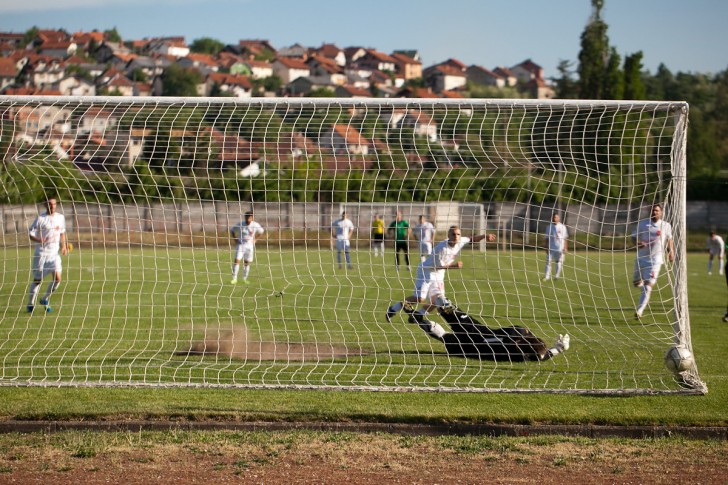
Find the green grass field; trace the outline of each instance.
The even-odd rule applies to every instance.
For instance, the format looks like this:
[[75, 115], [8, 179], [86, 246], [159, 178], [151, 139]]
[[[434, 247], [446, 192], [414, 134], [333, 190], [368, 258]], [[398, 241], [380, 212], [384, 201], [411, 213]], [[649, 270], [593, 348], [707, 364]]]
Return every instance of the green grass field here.
[[[230, 252], [197, 249], [129, 248], [116, 251], [84, 248], [64, 259], [64, 285], [53, 298], [54, 313], [28, 315], [24, 310], [29, 274], [30, 253], [26, 249], [2, 251], [0, 355], [3, 384], [42, 384], [48, 388], [0, 386], [0, 414], [7, 417], [72, 416], [228, 416], [279, 419], [548, 422], [725, 424], [728, 399], [725, 364], [727, 325], [720, 322], [727, 294], [722, 277], [705, 275], [706, 255], [690, 254], [688, 261], [692, 334], [700, 376], [710, 388], [707, 396], [651, 396], [605, 397], [544, 394], [438, 393], [347, 393], [327, 391], [199, 388], [200, 383], [314, 388], [318, 386], [498, 390], [559, 390], [650, 389], [669, 392], [679, 390], [661, 360], [670, 342], [671, 324], [667, 310], [672, 303], [666, 275], [652, 298], [651, 315], [640, 323], [631, 318], [636, 291], [630, 285], [632, 254], [581, 251], [570, 255], [564, 279], [556, 282], [541, 282], [542, 254], [530, 252], [464, 252], [465, 269], [449, 274], [448, 295], [490, 325], [526, 325], [550, 343], [559, 332], [572, 334], [572, 349], [565, 355], [546, 363], [498, 364], [447, 357], [443, 347], [399, 316], [389, 325], [382, 316], [389, 302], [411, 292], [412, 275], [394, 272], [391, 251], [385, 262], [373, 261], [367, 251], [354, 252], [355, 271], [338, 271], [332, 251], [280, 251], [260, 246], [249, 286], [229, 286]], [[231, 338], [233, 355], [178, 355], [205, 337], [218, 341]], [[71, 381], [77, 385], [159, 384], [182, 383], [188, 388], [51, 388]], [[308, 351], [315, 346], [322, 356], [315, 360]]]

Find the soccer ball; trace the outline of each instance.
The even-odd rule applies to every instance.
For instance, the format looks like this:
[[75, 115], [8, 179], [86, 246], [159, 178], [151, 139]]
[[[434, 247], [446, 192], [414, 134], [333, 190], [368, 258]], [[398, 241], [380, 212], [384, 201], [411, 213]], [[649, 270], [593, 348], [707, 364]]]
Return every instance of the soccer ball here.
[[668, 369], [674, 373], [679, 373], [687, 370], [693, 366], [693, 357], [691, 352], [685, 346], [676, 346], [670, 348], [665, 355], [665, 364]]

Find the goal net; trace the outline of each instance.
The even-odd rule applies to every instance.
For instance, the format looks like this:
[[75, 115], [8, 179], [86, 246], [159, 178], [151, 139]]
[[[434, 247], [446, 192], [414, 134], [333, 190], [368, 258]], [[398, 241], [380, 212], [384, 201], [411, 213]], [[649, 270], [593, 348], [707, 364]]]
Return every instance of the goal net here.
[[[675, 344], [691, 349], [685, 252], [685, 142], [688, 108], [686, 103], [446, 99], [409, 99], [25, 97], [0, 97], [0, 320], [0, 385], [146, 386], [228, 386], [276, 388], [612, 393], [706, 393], [694, 360], [686, 371], [675, 375], [665, 367], [665, 352]], [[444, 283], [433, 282], [460, 311], [408, 316], [418, 305], [387, 315], [414, 292], [420, 260], [420, 216], [434, 226], [436, 247], [456, 225], [464, 237], [491, 233], [497, 239], [464, 246], [456, 257], [463, 269], [445, 271]], [[671, 229], [676, 258], [666, 257], [641, 318], [634, 317], [643, 290], [632, 285], [637, 246], [631, 235], [658, 202]], [[53, 257], [36, 286], [34, 234], [60, 240], [58, 218], [43, 216], [52, 197], [65, 219], [67, 254], [61, 256], [61, 283], [54, 285]], [[554, 257], [546, 280], [546, 235], [556, 213], [569, 234], [560, 268]], [[436, 323], [445, 335], [427, 334], [428, 322]], [[568, 351], [556, 344], [563, 334], [571, 337]], [[335, 224], [345, 211], [349, 223]], [[426, 296], [425, 303], [444, 303]]]

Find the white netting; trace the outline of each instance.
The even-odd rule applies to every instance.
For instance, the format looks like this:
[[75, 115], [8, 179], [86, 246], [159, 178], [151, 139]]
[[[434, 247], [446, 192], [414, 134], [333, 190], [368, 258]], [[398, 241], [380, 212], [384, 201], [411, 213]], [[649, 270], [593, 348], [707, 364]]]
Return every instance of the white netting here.
[[[683, 241], [685, 234], [685, 135], [688, 108], [684, 103], [491, 100], [415, 100], [277, 99], [0, 97], [0, 262], [4, 268], [0, 294], [0, 385], [182, 385], [313, 388], [617, 393], [706, 392], [695, 366], [677, 381], [662, 363], [666, 350], [677, 342], [691, 348]], [[410, 270], [402, 259], [397, 272], [392, 233], [387, 233], [384, 255], [372, 251], [371, 230], [375, 213], [389, 226], [398, 211], [414, 227], [420, 214], [435, 225], [437, 242], [445, 239], [448, 227], [459, 224], [464, 235], [496, 233], [498, 240], [465, 248], [459, 255], [464, 269], [448, 272], [445, 285], [448, 299], [491, 328], [527, 327], [551, 347], [560, 334], [571, 335], [571, 349], [548, 360], [527, 362], [466, 359], [410, 322], [404, 312], [386, 321], [387, 307], [412, 293], [419, 255], [416, 241], [409, 241]], [[50, 312], [36, 300], [32, 314], [27, 311], [33, 250], [27, 231], [49, 196], [57, 197], [73, 250], [63, 258], [63, 282], [49, 300]], [[633, 318], [639, 293], [631, 284], [635, 252], [630, 233], [658, 201], [673, 229], [677, 260], [664, 266], [642, 320]], [[257, 242], [247, 281], [242, 263], [236, 286], [231, 283], [236, 244], [229, 232], [250, 211], [266, 231]], [[544, 281], [544, 235], [554, 213], [559, 213], [570, 234], [561, 278]], [[350, 252], [352, 268], [339, 268], [331, 225], [345, 211], [355, 227]], [[47, 276], [40, 289], [41, 297], [52, 278]], [[439, 315], [429, 317], [451, 330]]]

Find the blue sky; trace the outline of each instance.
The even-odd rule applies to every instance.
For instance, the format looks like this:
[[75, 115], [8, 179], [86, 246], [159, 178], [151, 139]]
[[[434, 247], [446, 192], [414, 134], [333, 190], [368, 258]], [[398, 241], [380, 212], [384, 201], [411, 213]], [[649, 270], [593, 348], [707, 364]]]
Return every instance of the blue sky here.
[[[358, 45], [389, 52], [395, 49], [419, 49], [425, 66], [453, 57], [467, 64], [477, 64], [490, 69], [499, 66], [512, 66], [528, 58], [543, 66], [547, 77], [557, 76], [556, 67], [561, 59], [577, 62], [581, 34], [591, 15], [591, 0], [337, 0], [217, 0], [213, 2], [199, 0], [0, 0], [0, 31], [23, 32], [34, 25], [43, 28], [63, 28], [69, 31], [116, 28], [124, 39], [183, 34], [188, 42], [201, 37], [211, 37], [226, 43], [236, 43], [240, 39], [268, 39], [277, 49], [297, 42], [309, 46], [320, 46], [324, 41], [343, 47]], [[663, 62], [671, 71], [714, 73], [728, 69], [728, 2], [724, 0], [605, 0], [603, 17], [608, 25], [610, 42], [622, 56], [641, 50], [644, 54], [644, 67], [652, 72]]]

